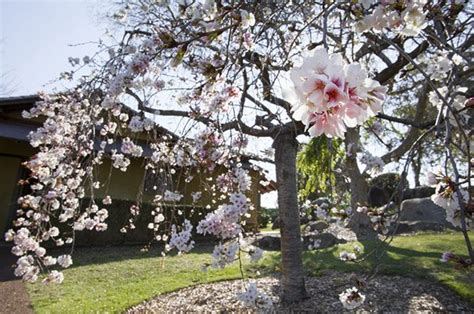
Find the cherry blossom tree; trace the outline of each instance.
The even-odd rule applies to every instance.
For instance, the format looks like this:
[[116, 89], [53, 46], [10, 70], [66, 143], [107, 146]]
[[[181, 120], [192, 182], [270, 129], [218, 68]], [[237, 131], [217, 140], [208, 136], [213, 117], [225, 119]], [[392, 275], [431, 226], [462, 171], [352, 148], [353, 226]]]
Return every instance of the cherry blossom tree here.
[[[174, 182], [177, 174], [187, 182], [194, 180], [191, 170], [198, 168], [208, 178], [220, 167], [226, 170], [213, 181], [202, 185], [216, 197], [207, 207], [214, 209], [195, 226], [178, 210], [166, 218], [163, 207], [181, 201], [177, 186], [154, 195], [154, 218], [148, 227], [155, 232], [155, 240], [166, 243], [166, 250], [188, 251], [193, 248], [192, 232], [215, 235], [223, 241], [213, 251], [213, 267], [223, 267], [246, 251], [255, 259], [262, 254], [259, 250], [245, 248], [241, 223], [252, 208], [245, 194], [250, 189], [250, 179], [241, 159], [247, 143], [255, 138], [269, 138], [273, 143], [280, 215], [282, 264], [281, 297], [284, 302], [299, 301], [306, 297], [297, 193], [296, 157], [298, 146], [297, 136], [304, 134], [314, 137], [345, 138], [352, 195], [363, 195], [357, 160], [360, 126], [381, 119], [410, 126], [404, 149], [381, 158], [386, 164], [406, 154], [412, 161], [413, 146], [432, 132], [443, 138], [449, 165], [445, 169], [434, 201], [452, 211], [453, 220], [459, 218], [467, 241], [468, 204], [471, 200], [462, 190], [470, 181], [472, 163], [465, 115], [472, 102], [466, 101], [472, 94], [465, 86], [465, 79], [470, 76], [472, 43], [470, 6], [461, 1], [223, 1], [168, 1], [142, 0], [120, 2], [114, 9], [113, 17], [121, 36], [114, 44], [100, 44], [98, 55], [72, 60], [73, 70], [63, 74], [64, 79], [81, 78], [78, 87], [57, 95], [46, 95], [25, 117], [45, 117], [45, 124], [30, 136], [30, 142], [40, 150], [26, 165], [31, 171], [32, 194], [20, 198], [16, 230], [7, 231], [6, 239], [14, 241], [13, 251], [19, 258], [15, 273], [29, 281], [36, 281], [41, 270], [49, 271], [46, 282], [62, 282], [63, 276], [54, 266], [69, 267], [73, 261], [69, 255], [50, 256], [42, 244], [49, 241], [59, 245], [74, 244], [74, 234], [83, 230], [104, 231], [107, 227], [108, 207], [113, 206], [112, 198], [94, 199], [94, 190], [109, 183], [97, 180], [97, 168], [109, 157], [114, 168], [126, 171], [132, 159], [143, 158], [145, 170]], [[431, 104], [438, 107], [436, 119], [427, 123], [391, 114], [399, 102], [425, 103], [428, 92]], [[240, 299], [247, 305], [268, 307], [268, 299], [251, 283]], [[341, 293], [340, 299], [347, 308], [354, 308], [366, 299], [354, 288]], [[123, 232], [135, 228], [134, 222], [141, 210], [141, 198], [139, 194]], [[163, 123], [167, 117], [175, 118], [175, 127], [164, 130]], [[92, 201], [83, 210], [79, 203], [88, 194]], [[197, 203], [201, 195], [195, 190], [193, 200]], [[90, 73], [80, 77], [83, 68], [90, 68]], [[437, 55], [441, 62], [426, 62]], [[139, 137], [139, 132], [148, 134], [145, 141]], [[69, 230], [60, 233], [59, 225]], [[359, 202], [355, 198], [352, 203], [355, 208]]]

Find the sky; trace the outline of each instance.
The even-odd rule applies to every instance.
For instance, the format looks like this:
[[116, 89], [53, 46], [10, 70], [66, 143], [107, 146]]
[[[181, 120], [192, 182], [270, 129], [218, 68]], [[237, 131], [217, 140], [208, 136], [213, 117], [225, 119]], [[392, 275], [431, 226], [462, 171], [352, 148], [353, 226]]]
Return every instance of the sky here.
[[52, 91], [54, 87], [59, 88], [61, 85], [51, 83], [59, 76], [59, 73], [70, 68], [68, 61], [69, 56], [75, 57], [91, 54], [96, 50], [97, 44], [77, 45], [86, 42], [96, 42], [104, 34], [105, 26], [99, 24], [97, 7], [98, 2], [93, 0], [0, 0], [0, 73], [4, 84], [8, 85], [9, 94], [16, 95], [34, 94], [39, 90]]
[[[6, 91], [0, 91], [0, 96], [14, 96], [35, 94], [39, 91], [53, 92], [66, 87], [56, 81], [60, 73], [71, 69], [68, 57], [82, 57], [86, 55], [93, 55], [97, 50], [97, 43], [100, 38], [104, 38], [107, 26], [102, 17], [107, 6], [107, 0], [0, 0], [0, 86], [7, 86]], [[269, 207], [276, 207], [276, 191], [262, 195], [262, 206]], [[271, 142], [267, 140], [263, 148], [258, 142], [250, 143], [252, 152], [267, 148]], [[263, 165], [270, 173], [268, 178], [275, 179], [273, 165]]]

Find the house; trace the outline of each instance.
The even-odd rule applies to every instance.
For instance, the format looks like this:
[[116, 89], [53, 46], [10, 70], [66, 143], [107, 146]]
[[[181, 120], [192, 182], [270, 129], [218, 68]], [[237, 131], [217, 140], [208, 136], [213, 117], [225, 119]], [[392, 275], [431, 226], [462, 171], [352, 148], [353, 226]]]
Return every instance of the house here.
[[[94, 193], [94, 199], [102, 199], [106, 195], [110, 195], [114, 201], [109, 209], [108, 230], [104, 232], [79, 232], [75, 234], [77, 244], [81, 245], [139, 243], [149, 242], [153, 237], [153, 232], [146, 227], [151, 220], [150, 213], [153, 208], [151, 202], [157, 185], [156, 178], [149, 178], [143, 164], [143, 158], [134, 158], [126, 173], [112, 167], [110, 160], [106, 159], [99, 169], [98, 176], [103, 183], [110, 174], [113, 179]], [[27, 192], [28, 187], [19, 185], [19, 180], [27, 178], [27, 169], [22, 166], [23, 162], [30, 159], [37, 151], [28, 144], [28, 134], [42, 125], [42, 121], [38, 119], [26, 119], [22, 117], [22, 111], [30, 109], [41, 98], [34, 96], [0, 98], [0, 233], [2, 234], [11, 227], [16, 214], [18, 197]], [[276, 189], [274, 182], [265, 186], [260, 183], [263, 178], [260, 172], [250, 167], [250, 159], [242, 161], [248, 165], [252, 180], [252, 187], [248, 195], [255, 207], [246, 223], [246, 229], [256, 231], [258, 227], [258, 211], [260, 207], [260, 194]], [[180, 184], [182, 190], [178, 191], [185, 196], [173, 209], [186, 212], [194, 221], [198, 221], [205, 212], [213, 209], [197, 208], [191, 204], [191, 192], [201, 190], [200, 183], [197, 179], [187, 184]], [[126, 233], [118, 232], [130, 218], [130, 206], [137, 203], [137, 198], [141, 199], [142, 213], [134, 223], [136, 228]], [[91, 198], [86, 196], [81, 206], [89, 206]], [[225, 169], [215, 169], [215, 176], [220, 173]]]

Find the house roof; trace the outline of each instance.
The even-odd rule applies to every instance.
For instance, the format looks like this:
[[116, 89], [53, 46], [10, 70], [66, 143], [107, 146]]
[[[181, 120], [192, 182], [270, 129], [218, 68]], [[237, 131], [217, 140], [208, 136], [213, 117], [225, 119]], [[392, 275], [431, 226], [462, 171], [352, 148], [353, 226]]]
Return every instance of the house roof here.
[[[26, 118], [19, 121], [13, 121], [1, 116], [2, 113], [19, 112], [30, 109], [36, 102], [43, 99], [37, 95], [24, 95], [22, 96], [0, 97], [0, 137], [9, 138], [26, 141], [30, 131], [33, 131], [38, 128], [38, 125], [35, 126], [31, 121], [26, 122]], [[178, 136], [170, 131], [156, 124], [156, 130], [173, 138], [178, 138]], [[125, 104], [123, 108], [126, 113], [134, 115], [140, 114], [138, 112], [127, 106]]]
[[37, 95], [25, 95], [23, 96], [1, 97], [0, 100], [0, 112], [9, 111], [14, 111], [26, 109], [31, 107], [33, 104], [42, 99]]
[[3, 138], [12, 139], [20, 141], [27, 141], [27, 137], [29, 133], [37, 129], [37, 126], [14, 122], [6, 120], [0, 119], [0, 137]]
[[11, 112], [20, 111], [31, 108], [36, 101], [40, 100], [40, 97], [37, 95], [27, 95], [23, 96], [6, 97], [0, 98], [0, 137], [10, 139], [21, 141], [27, 141], [27, 136], [30, 132], [35, 130], [39, 126], [32, 123], [25, 123], [21, 120], [17, 120], [9, 118], [2, 116], [2, 113], [7, 113]]

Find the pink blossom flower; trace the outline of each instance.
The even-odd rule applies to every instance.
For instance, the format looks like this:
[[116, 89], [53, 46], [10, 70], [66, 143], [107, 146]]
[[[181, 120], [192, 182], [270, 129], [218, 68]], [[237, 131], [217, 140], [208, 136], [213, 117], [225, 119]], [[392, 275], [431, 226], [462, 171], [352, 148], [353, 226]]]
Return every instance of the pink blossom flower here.
[[306, 126], [311, 136], [319, 136], [324, 134], [330, 137], [343, 137], [347, 127], [354, 127], [361, 124], [381, 110], [381, 105], [385, 97], [386, 89], [376, 82], [367, 78], [367, 72], [357, 63], [345, 64], [340, 54], [329, 55], [325, 49], [321, 48], [314, 51], [314, 55], [304, 59], [301, 67], [293, 69], [290, 75], [295, 87], [296, 93], [300, 101], [293, 106], [294, 113], [293, 118], [302, 121]]
[[328, 111], [320, 113], [311, 113], [308, 123], [309, 127], [308, 131], [311, 136], [316, 137], [324, 134], [329, 137], [343, 137], [346, 129], [342, 120], [338, 115], [340, 108], [338, 107], [334, 107], [331, 112]]
[[450, 261], [451, 259], [455, 257], [455, 255], [451, 252], [447, 251], [449, 252], [443, 252], [442, 257], [441, 256], [440, 261], [445, 263]]

